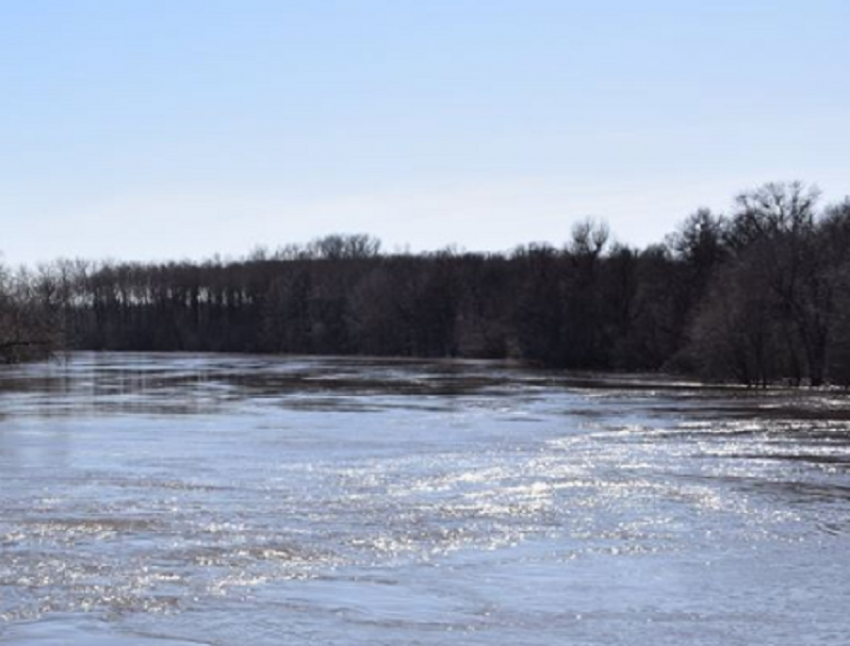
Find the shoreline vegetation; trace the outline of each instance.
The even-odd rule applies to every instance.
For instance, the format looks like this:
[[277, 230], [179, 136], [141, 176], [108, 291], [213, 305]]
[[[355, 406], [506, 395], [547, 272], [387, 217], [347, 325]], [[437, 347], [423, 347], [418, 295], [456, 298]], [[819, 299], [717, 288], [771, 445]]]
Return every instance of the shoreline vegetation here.
[[10, 363], [45, 359], [58, 350], [179, 351], [423, 357], [511, 358], [548, 368], [625, 371], [664, 371], [753, 386], [773, 384], [850, 386], [850, 200], [820, 207], [817, 190], [798, 183], [770, 183], [739, 195], [729, 216], [699, 209], [661, 242], [641, 249], [613, 242], [606, 225], [589, 220], [577, 223], [562, 249], [546, 244], [525, 245], [505, 253], [477, 253], [448, 249], [420, 254], [382, 253], [379, 240], [367, 234], [337, 234], [270, 252], [259, 248], [243, 259], [154, 263], [64, 260], [15, 271], [0, 267], [0, 361]]

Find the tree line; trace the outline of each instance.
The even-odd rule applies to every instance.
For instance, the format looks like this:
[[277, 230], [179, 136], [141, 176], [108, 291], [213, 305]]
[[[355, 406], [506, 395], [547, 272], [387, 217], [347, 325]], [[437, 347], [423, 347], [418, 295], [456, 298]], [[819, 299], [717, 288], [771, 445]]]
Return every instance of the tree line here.
[[850, 200], [820, 208], [817, 192], [799, 183], [769, 184], [740, 195], [728, 216], [698, 209], [662, 242], [641, 249], [613, 242], [606, 226], [588, 220], [575, 225], [565, 246], [526, 245], [507, 253], [471, 253], [450, 249], [422, 254], [382, 253], [379, 240], [365, 234], [328, 236], [304, 245], [289, 245], [272, 252], [259, 250], [239, 260], [153, 263], [64, 260], [0, 275], [0, 355], [8, 361], [39, 357], [56, 348], [98, 350], [250, 352], [425, 357], [513, 358], [550, 368], [673, 371], [756, 386], [784, 380], [797, 384], [850, 383]]

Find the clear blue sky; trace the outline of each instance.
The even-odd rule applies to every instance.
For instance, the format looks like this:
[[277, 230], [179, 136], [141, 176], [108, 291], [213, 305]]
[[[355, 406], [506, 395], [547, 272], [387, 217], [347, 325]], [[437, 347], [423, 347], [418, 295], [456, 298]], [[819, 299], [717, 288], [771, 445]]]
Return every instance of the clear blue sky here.
[[725, 210], [735, 193], [773, 179], [817, 182], [829, 202], [850, 194], [850, 3], [845, 0], [641, 0], [307, 0], [0, 0], [0, 248], [8, 264], [66, 257], [153, 259], [246, 254], [256, 243], [272, 247], [333, 232], [371, 232], [384, 240], [385, 248], [434, 249], [453, 242], [465, 248], [499, 250], [530, 241], [564, 242], [576, 220], [591, 216], [606, 220], [620, 241], [641, 245], [658, 240], [699, 205]]

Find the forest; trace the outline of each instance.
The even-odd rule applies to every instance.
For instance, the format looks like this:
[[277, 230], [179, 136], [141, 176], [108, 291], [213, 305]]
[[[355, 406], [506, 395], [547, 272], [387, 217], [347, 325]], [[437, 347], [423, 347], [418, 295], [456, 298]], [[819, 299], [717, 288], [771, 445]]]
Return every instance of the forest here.
[[700, 208], [661, 242], [641, 249], [614, 242], [606, 226], [588, 219], [575, 225], [561, 249], [547, 244], [520, 246], [507, 253], [475, 253], [451, 249], [419, 254], [382, 253], [380, 240], [365, 234], [333, 234], [302, 245], [287, 245], [270, 252], [260, 248], [242, 259], [155, 263], [61, 260], [31, 268], [0, 269], [0, 356], [5, 363], [41, 359], [63, 350], [172, 351], [435, 357], [509, 358], [549, 368], [583, 370], [664, 371], [754, 386], [782, 383], [801, 385], [850, 385], [850, 200], [821, 207], [817, 190], [797, 182], [768, 184], [738, 195], [728, 216]]

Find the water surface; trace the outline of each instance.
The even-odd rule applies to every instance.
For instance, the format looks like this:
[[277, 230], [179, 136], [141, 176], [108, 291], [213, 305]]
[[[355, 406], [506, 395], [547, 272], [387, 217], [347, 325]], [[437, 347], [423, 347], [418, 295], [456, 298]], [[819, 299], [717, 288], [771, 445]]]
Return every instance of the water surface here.
[[654, 377], [569, 376], [489, 363], [136, 354], [75, 354], [65, 361], [0, 370], [0, 643], [9, 645], [354, 644], [784, 644], [793, 645], [846, 643], [850, 625], [850, 405], [843, 394], [705, 388]]

